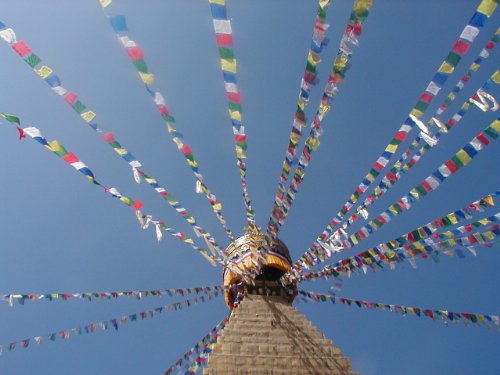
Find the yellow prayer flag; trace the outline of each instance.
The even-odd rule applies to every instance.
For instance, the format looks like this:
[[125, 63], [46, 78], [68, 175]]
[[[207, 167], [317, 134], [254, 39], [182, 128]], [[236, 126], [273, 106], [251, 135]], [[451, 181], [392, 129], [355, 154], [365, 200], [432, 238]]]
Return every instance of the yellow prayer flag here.
[[418, 191], [414, 188], [415, 189], [411, 189], [409, 193], [418, 200], [420, 197]]
[[51, 141], [49, 141], [48, 144], [51, 150], [52, 151], [58, 153], [56, 152], [61, 152], [65, 151], [64, 147], [61, 145], [59, 141], [55, 140]]
[[221, 5], [225, 5], [225, 0], [209, 0], [209, 3]]
[[83, 120], [88, 123], [94, 119], [96, 115], [93, 111], [86, 111], [80, 115]]
[[322, 9], [323, 9], [330, 4], [331, 0], [320, 0], [319, 5]]
[[397, 145], [394, 145], [390, 144], [386, 147], [385, 151], [390, 152], [392, 154], [394, 154], [395, 153], [397, 149]]
[[42, 79], [44, 79], [51, 75], [53, 71], [52, 70], [51, 68], [45, 65], [44, 65], [38, 69], [34, 69], [34, 70], [38, 76], [39, 75]]
[[175, 132], [177, 130], [169, 123], [167, 123], [167, 129], [169, 133]]
[[493, 77], [491, 77], [494, 82], [498, 84], [500, 84], [500, 70], [498, 70], [491, 76]]
[[480, 67], [480, 65], [476, 63], [472, 63], [469, 69], [472, 71], [477, 71]]
[[297, 144], [300, 139], [301, 135], [293, 132], [292, 134], [291, 132], [290, 140], [293, 144]]
[[104, 8], [108, 7], [112, 2], [112, 0], [99, 0], [101, 6]]
[[462, 149], [456, 155], [457, 157], [463, 165], [464, 165], [468, 164], [471, 160], [471, 157]]
[[371, 173], [367, 175], [366, 177], [372, 184], [375, 180], [375, 178]]
[[389, 208], [389, 211], [394, 214], [397, 215], [399, 214], [397, 210], [395, 209], [393, 205], [392, 204]]
[[306, 141], [306, 144], [310, 146], [312, 150], [316, 150], [319, 146], [320, 143], [318, 139], [316, 138], [310, 138], [310, 139]]
[[329, 103], [325, 102], [322, 101], [320, 104], [319, 109], [323, 114], [327, 114], [330, 110], [331, 106]]
[[346, 55], [342, 54], [335, 59], [334, 64], [334, 68], [339, 71], [340, 71], [344, 70], [346, 66], [348, 61], [348, 57]]
[[458, 221], [455, 214], [453, 213], [451, 214], [450, 215], [449, 213], [448, 218], [452, 224], [457, 224], [458, 222]]
[[492, 128], [498, 132], [500, 132], [500, 121], [498, 120], [496, 120], [488, 127]]
[[496, 2], [493, 0], [483, 0], [478, 7], [477, 10], [478, 11], [489, 16], [491, 16], [495, 10], [497, 6]]
[[129, 152], [126, 149], [122, 148], [114, 148], [115, 151], [121, 156], [125, 155]]
[[131, 199], [130, 199], [126, 197], [123, 196], [119, 198], [120, 200], [121, 201], [126, 204], [129, 205], [133, 204], [132, 203]]
[[237, 158], [244, 159], [246, 158], [246, 156], [243, 149], [241, 147], [237, 146], [236, 145], [235, 149], [237, 157]]
[[411, 115], [416, 116], [414, 117], [420, 118], [423, 114], [423, 112], [415, 108], [413, 108], [411, 112]]
[[220, 211], [222, 209], [222, 205], [219, 203], [217, 203], [213, 205], [213, 207], [216, 211]]
[[444, 61], [441, 65], [438, 70], [439, 73], [444, 73], [449, 74], [453, 73], [454, 69], [454, 67], [450, 64], [448, 62]]
[[154, 74], [150, 73], [146, 73], [140, 72], [138, 73], [140, 77], [143, 82], [143, 83], [148, 84], [152, 84], [154, 80]]
[[224, 71], [229, 72], [235, 74], [237, 71], [237, 63], [236, 59], [221, 59], [220, 61], [221, 69]]
[[191, 167], [196, 167], [198, 166], [196, 161], [191, 161], [193, 160], [186, 159], [188, 163]]
[[487, 232], [483, 232], [483, 235], [486, 239], [491, 240], [495, 238], [495, 236], [492, 231], [485, 231]]
[[314, 66], [316, 66], [320, 61], [321, 63], [321, 59], [319, 55], [315, 53], [310, 50], [308, 53], [307, 61], [313, 65]]
[[358, 241], [354, 235], [352, 235], [351, 234], [350, 239], [353, 243], [355, 245], [359, 244], [358, 243]]
[[493, 195], [489, 195], [487, 196], [482, 199], [487, 205], [491, 207], [495, 205], [494, 200], [492, 196]]
[[241, 112], [237, 111], [233, 111], [229, 110], [229, 114], [231, 119], [242, 122], [242, 119]]

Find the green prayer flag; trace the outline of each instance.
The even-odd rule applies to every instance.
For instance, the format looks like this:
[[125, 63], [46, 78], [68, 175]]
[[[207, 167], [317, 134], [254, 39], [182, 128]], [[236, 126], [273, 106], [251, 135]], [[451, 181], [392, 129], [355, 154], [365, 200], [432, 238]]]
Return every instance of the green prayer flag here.
[[26, 61], [30, 67], [34, 68], [37, 64], [41, 62], [41, 60], [38, 56], [33, 53], [24, 58], [25, 62]]
[[458, 54], [454, 52], [450, 52], [446, 58], [446, 61], [451, 65], [455, 67], [457, 66], [461, 59], [461, 56]]
[[133, 63], [135, 67], [139, 72], [146, 73], [148, 72], [148, 68], [146, 62], [143, 60], [134, 60]]
[[219, 54], [222, 59], [227, 59], [231, 60], [235, 58], [233, 50], [229, 48], [221, 47], [219, 49]]
[[12, 123], [14, 123], [20, 126], [20, 119], [18, 117], [11, 115], [0, 112], [0, 116], [2, 117], [6, 120]]

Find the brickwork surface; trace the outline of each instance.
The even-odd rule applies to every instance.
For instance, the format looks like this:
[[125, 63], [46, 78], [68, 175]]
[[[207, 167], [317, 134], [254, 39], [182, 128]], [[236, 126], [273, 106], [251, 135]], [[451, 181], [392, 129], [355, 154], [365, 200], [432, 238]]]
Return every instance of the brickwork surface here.
[[203, 370], [203, 375], [242, 375], [246, 374], [265, 375], [296, 375], [313, 374], [336, 375], [357, 375], [352, 371], [350, 360], [342, 355], [341, 350], [333, 346], [333, 343], [314, 327], [310, 321], [281, 297], [274, 296], [248, 295], [242, 301], [231, 317], [208, 360], [208, 366]]

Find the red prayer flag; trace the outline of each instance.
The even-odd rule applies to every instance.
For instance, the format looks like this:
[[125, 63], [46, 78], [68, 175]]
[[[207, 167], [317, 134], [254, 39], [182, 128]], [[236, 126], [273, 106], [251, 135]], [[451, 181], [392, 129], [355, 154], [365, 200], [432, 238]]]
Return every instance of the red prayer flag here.
[[487, 146], [488, 146], [490, 142], [486, 136], [482, 133], [480, 133], [476, 138], [482, 143]]
[[427, 181], [423, 181], [421, 184], [421, 186], [426, 190], [424, 191], [429, 192], [433, 190], [432, 188]]
[[459, 169], [458, 166], [451, 160], [447, 160], [449, 161], [445, 162], [446, 167], [452, 172], [450, 173], [454, 173]]
[[132, 205], [131, 207], [135, 210], [138, 210], [142, 208], [143, 206], [144, 208], [144, 204], [140, 201], [135, 199], [133, 207]]
[[105, 141], [111, 143], [111, 142], [115, 142], [115, 140], [114, 135], [110, 132], [103, 134], [102, 137]]
[[73, 105], [74, 103], [77, 99], [77, 95], [75, 93], [71, 92], [69, 92], [64, 98], [64, 99], [68, 104]]
[[420, 100], [425, 102], [427, 103], [431, 103], [433, 99], [433, 95], [427, 92], [425, 92], [420, 96]]
[[80, 160], [71, 152], [68, 153], [68, 154], [63, 157], [63, 160], [70, 164], [73, 163], [77, 162]]
[[229, 101], [236, 103], [241, 103], [241, 96], [240, 92], [234, 93], [230, 92], [226, 92], [226, 95]]
[[143, 52], [140, 47], [136, 46], [135, 47], [127, 48], [126, 50], [130, 58], [135, 61], [144, 59], [144, 55]]
[[404, 141], [406, 138], [408, 134], [407, 132], [402, 131], [397, 133], [396, 134], [394, 138], [396, 140], [400, 141]]
[[233, 39], [231, 34], [216, 34], [216, 42], [218, 46], [222, 46], [227, 47], [233, 46]]
[[26, 56], [32, 53], [32, 51], [28, 45], [23, 41], [19, 41], [19, 42], [12, 44], [12, 48], [22, 57]]
[[159, 106], [158, 107], [159, 111], [164, 115], [169, 115], [169, 112], [168, 107], [164, 106], [166, 105], [161, 105]]
[[19, 140], [20, 140], [26, 137], [26, 134], [22, 128], [18, 127], [17, 128], [17, 129], [19, 133]]
[[463, 55], [464, 54], [467, 52], [470, 46], [471, 45], [459, 39], [455, 44], [452, 50], [455, 52], [456, 52]]

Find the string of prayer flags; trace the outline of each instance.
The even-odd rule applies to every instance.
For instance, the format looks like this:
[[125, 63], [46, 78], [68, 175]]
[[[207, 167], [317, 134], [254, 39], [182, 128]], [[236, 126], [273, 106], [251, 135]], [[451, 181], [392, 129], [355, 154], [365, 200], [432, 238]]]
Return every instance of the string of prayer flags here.
[[[333, 233], [333, 229], [337, 226], [368, 188], [376, 179], [379, 174], [388, 164], [391, 157], [395, 154], [398, 149], [400, 144], [405, 141], [409, 133], [417, 123], [413, 119], [419, 119], [425, 112], [435, 97], [439, 92], [460, 61], [462, 57], [466, 55], [470, 46], [478, 35], [498, 5], [490, 0], [483, 0], [479, 5], [448, 54], [446, 59], [442, 62], [434, 76], [427, 86], [423, 93], [419, 97], [419, 99], [404, 122], [393, 136], [391, 140], [383, 152], [340, 210], [330, 222], [326, 230], [328, 232]], [[321, 234], [308, 251], [312, 253], [316, 252], [323, 256], [323, 250], [318, 241], [321, 241]], [[468, 46], [460, 49], [459, 53], [455, 51], [457, 45]], [[293, 267], [300, 267], [299, 262], [296, 262]]]
[[141, 225], [142, 229], [147, 229], [151, 225], [155, 226], [156, 235], [159, 242], [162, 241], [163, 231], [168, 233], [172, 236], [178, 239], [187, 244], [202, 255], [211, 265], [215, 267], [217, 263], [224, 265], [227, 263], [227, 259], [224, 257], [216, 255], [214, 250], [212, 249], [212, 254], [210, 254], [204, 249], [196, 245], [192, 239], [182, 232], [178, 232], [172, 228], [167, 226], [163, 221], [154, 220], [151, 215], [143, 215], [140, 211], [136, 211], [136, 215], [140, 225]]
[[69, 151], [57, 140], [49, 141], [46, 140], [39, 129], [35, 127], [31, 127], [21, 128], [19, 118], [15, 116], [0, 112], [0, 117], [1, 117], [15, 125], [17, 129], [21, 129], [23, 134], [27, 134], [34, 140], [56, 155], [85, 176], [89, 182], [101, 187], [106, 192], [119, 199], [123, 203], [131, 207], [136, 211], [143, 207], [142, 201], [132, 199], [122, 195], [114, 188], [108, 188], [106, 187], [96, 180], [94, 174], [87, 165], [80, 160], [73, 152]]
[[[436, 115], [442, 115], [449, 107], [457, 97], [460, 92], [463, 88], [471, 79], [474, 73], [480, 69], [482, 62], [490, 56], [492, 51], [500, 39], [500, 27], [482, 49], [479, 54], [469, 67], [466, 73], [461, 77], [459, 81], [444, 100], [439, 106], [436, 112]], [[439, 127], [439, 124], [434, 122], [432, 119], [428, 123], [433, 123]]]
[[282, 165], [282, 169], [273, 207], [273, 213], [276, 209], [276, 216], [275, 220], [277, 220], [279, 213], [277, 209], [282, 203], [283, 197], [285, 193], [285, 188], [284, 184], [288, 181], [288, 177], [296, 155], [296, 150], [302, 136], [302, 131], [306, 126], [306, 121], [305, 109], [309, 102], [311, 87], [316, 85], [318, 81], [317, 74], [317, 67], [321, 61], [320, 55], [327, 43], [326, 34], [329, 25], [326, 21], [327, 10], [331, 4], [331, 0], [325, 1], [319, 0], [314, 25], [312, 38], [307, 57], [306, 67], [301, 81], [300, 88], [296, 110], [293, 121], [286, 153]]
[[[397, 182], [404, 173], [417, 164], [425, 152], [432, 148], [435, 144], [429, 142], [428, 136], [437, 142], [444, 133], [446, 133], [460, 121], [470, 108], [470, 102], [478, 94], [475, 94], [463, 104], [461, 108], [450, 118], [446, 124], [437, 119], [437, 115], [445, 112], [456, 96], [469, 80], [473, 73], [479, 69], [481, 62], [489, 56], [488, 49], [492, 49], [499, 39], [500, 28], [483, 49], [478, 57], [473, 62], [466, 75], [463, 76], [436, 112], [435, 117], [433, 116], [427, 125], [436, 124], [438, 127], [438, 131], [433, 137], [429, 134], [426, 138], [426, 133], [422, 132], [413, 140], [407, 150], [402, 153], [402, 155], [386, 175], [382, 179], [379, 184], [357, 209], [357, 213], [351, 215], [342, 226], [343, 231], [357, 220], [359, 213], [365, 211], [369, 207]], [[500, 83], [500, 71], [496, 70], [477, 92], [484, 92], [494, 85]], [[422, 138], [426, 142], [413, 157], [408, 162], [404, 163], [409, 157], [412, 151], [420, 145]], [[326, 236], [330, 235], [333, 228], [330, 224], [318, 239], [324, 240]], [[418, 126], [421, 120], [414, 118]], [[495, 101], [495, 99], [489, 94], [487, 95]]]
[[[426, 152], [434, 146], [427, 142], [420, 148], [418, 152], [405, 162], [411, 153], [420, 143], [422, 137], [418, 136], [412, 141], [409, 147], [381, 180], [371, 193], [366, 197], [361, 205], [356, 209], [356, 213], [351, 214], [350, 216], [334, 234], [333, 225], [329, 224], [318, 238], [316, 242], [306, 251], [313, 257], [318, 257], [323, 256], [326, 260], [330, 254], [322, 255], [322, 250], [332, 237], [338, 237], [338, 232], [344, 233], [349, 227], [361, 217], [367, 220], [368, 216], [367, 209], [377, 200], [381, 197], [400, 180], [403, 175], [418, 163]], [[469, 98], [462, 106], [436, 134], [433, 139], [439, 140], [441, 136], [457, 125], [459, 121], [463, 118], [470, 108]], [[485, 83], [480, 90], [484, 90], [489, 89], [493, 84], [498, 84], [495, 79], [500, 83], [500, 80], [494, 77], [500, 77], [500, 71], [497, 70]]]
[[206, 335], [202, 338], [170, 367], [164, 372], [164, 375], [170, 375], [175, 373], [195, 374], [197, 370], [207, 363], [208, 354], [212, 352], [213, 346], [225, 327], [229, 319], [230, 318], [225, 318], [220, 322]]
[[[436, 237], [436, 232], [442, 228], [448, 228], [463, 221], [471, 219], [475, 212], [483, 212], [484, 210], [495, 206], [495, 199], [500, 199], [500, 191], [496, 191], [468, 204], [464, 207], [434, 220], [403, 235], [386, 243], [382, 243], [376, 246], [347, 259], [338, 262], [332, 266], [327, 266], [320, 271], [316, 272], [306, 272], [302, 277], [298, 275], [297, 271], [293, 274], [288, 274], [283, 280], [289, 283], [295, 282], [298, 279], [306, 280], [327, 275], [332, 275], [337, 276], [346, 265], [351, 264], [361, 266], [360, 262], [368, 265], [374, 263], [381, 265], [380, 261], [386, 262], [392, 267], [391, 263], [404, 260], [404, 258], [395, 256], [394, 251], [400, 247], [408, 243], [412, 243], [418, 240], [424, 240], [430, 236], [434, 238], [443, 238], [441, 237]], [[471, 231], [475, 228], [492, 223], [497, 222], [497, 214], [463, 226], [450, 231], [454, 234], [466, 233]], [[315, 264], [315, 260], [307, 253], [302, 262], [306, 262], [309, 267]], [[385, 220], [390, 220], [390, 216], [384, 214]], [[369, 263], [364, 262], [366, 259]]]
[[296, 167], [294, 176], [286, 193], [281, 189], [279, 184], [268, 225], [267, 232], [276, 237], [280, 228], [287, 216], [298, 189], [302, 183], [304, 178], [306, 168], [309, 164], [313, 152], [316, 151], [320, 144], [320, 138], [323, 132], [321, 125], [323, 120], [327, 115], [331, 108], [331, 103], [334, 98], [339, 92], [339, 85], [344, 82], [347, 70], [350, 68], [350, 59], [352, 54], [351, 47], [359, 45], [358, 39], [362, 32], [362, 24], [367, 19], [373, 0], [355, 0], [350, 16], [340, 43], [337, 55], [332, 66], [330, 74], [318, 108], [310, 127], [310, 134], [306, 140]]
[[242, 102], [241, 93], [237, 83], [237, 62], [233, 49], [234, 41], [232, 33], [231, 21], [227, 17], [226, 0], [209, 0], [213, 20], [213, 24], [220, 58], [220, 65], [223, 75], [225, 91], [228, 102], [228, 110], [232, 125], [237, 163], [239, 170], [247, 219], [248, 229], [251, 233], [257, 231], [255, 220], [255, 215], [248, 192], [247, 185], [246, 151], [248, 146], [247, 141], [247, 136], [243, 122], [242, 113]]
[[406, 194], [384, 211], [385, 215], [380, 215], [349, 237], [343, 244], [346, 249], [354, 246], [387, 223], [383, 216], [387, 215], [392, 218], [411, 208], [414, 202], [418, 201], [432, 191], [436, 190], [447, 178], [470, 163], [476, 155], [490, 145], [492, 141], [496, 140], [500, 132], [500, 119], [496, 119], [466, 145], [461, 149], [450, 159], [444, 163], [430, 175]]
[[329, 294], [321, 294], [302, 290], [298, 290], [299, 294], [301, 295], [304, 302], [330, 302], [334, 304], [339, 302], [347, 306], [352, 306], [356, 305], [360, 308], [369, 309], [379, 309], [399, 314], [402, 316], [412, 315], [418, 317], [427, 317], [433, 320], [441, 319], [448, 327], [448, 323], [462, 323], [469, 326], [472, 323], [478, 327], [484, 326], [490, 330], [500, 328], [500, 317], [496, 315], [489, 315], [477, 313], [455, 312], [447, 310], [434, 310], [415, 307], [373, 302], [334, 296]]
[[[61, 158], [77, 170], [86, 176], [88, 180], [94, 184], [103, 188], [104, 192], [110, 194], [121, 202], [133, 208], [140, 223], [143, 229], [147, 229], [150, 223], [155, 224], [158, 241], [162, 236], [162, 231], [165, 231], [176, 238], [187, 244], [200, 253], [212, 266], [216, 266], [216, 261], [224, 265], [224, 259], [207, 253], [207, 251], [195, 245], [193, 240], [184, 233], [175, 231], [173, 228], [166, 226], [164, 222], [156, 221], [149, 215], [143, 215], [140, 210], [143, 206], [142, 202], [138, 200], [134, 200], [123, 195], [115, 187], [109, 188], [104, 186], [96, 180], [91, 170], [72, 153], [67, 151], [61, 143], [57, 141], [48, 141], [44, 138], [39, 129], [35, 127], [20, 128], [20, 121], [18, 117], [0, 112], [0, 116], [13, 124], [19, 129], [21, 129], [23, 134], [27, 134], [36, 141]], [[211, 250], [215, 254], [215, 248]]]
[[[344, 234], [344, 239], [335, 240], [340, 242], [340, 249], [345, 249], [350, 248], [356, 245], [362, 240], [367, 238], [375, 231], [390, 221], [396, 216], [412, 207], [413, 203], [424, 197], [430, 192], [437, 189], [447, 178], [469, 163], [476, 155], [490, 144], [492, 140], [497, 139], [500, 128], [500, 122], [497, 118], [486, 129], [475, 137], [451, 159], [444, 163], [434, 172], [425, 179], [408, 193], [374, 219], [364, 226], [351, 236]], [[317, 263], [317, 259], [310, 256], [299, 259], [302, 266], [310, 266]]]
[[[325, 278], [332, 276], [337, 277], [344, 275], [350, 276], [360, 269], [366, 274], [369, 268], [375, 272], [380, 269], [385, 269], [384, 265], [388, 264], [391, 270], [396, 269], [396, 264], [406, 261], [410, 262], [413, 268], [416, 268], [416, 258], [418, 255], [422, 259], [432, 259], [436, 262], [439, 262], [439, 254], [442, 253], [449, 256], [457, 255], [460, 259], [465, 257], [462, 249], [467, 249], [475, 256], [477, 255], [476, 246], [492, 247], [494, 243], [498, 243], [497, 237], [500, 235], [500, 228], [498, 224], [494, 224], [482, 232], [470, 232], [460, 235], [448, 236], [441, 241], [436, 241], [432, 238], [427, 238], [415, 240], [408, 244], [402, 244], [398, 242], [398, 239], [387, 242], [351, 257], [343, 259], [332, 265], [328, 265], [320, 270], [307, 272], [300, 276], [298, 280], [311, 280], [322, 277]], [[497, 222], [499, 217], [498, 214], [492, 218]]]
[[62, 330], [60, 331], [12, 342], [8, 344], [0, 345], [0, 356], [4, 350], [10, 352], [17, 348], [28, 348], [31, 344], [35, 344], [39, 345], [46, 342], [55, 341], [59, 338], [59, 340], [66, 340], [74, 336], [79, 336], [83, 334], [87, 334], [113, 329], [118, 331], [119, 327], [131, 322], [135, 322], [149, 318], [157, 317], [159, 314], [181, 310], [198, 304], [207, 302], [218, 296], [220, 292], [216, 291], [212, 294], [208, 294], [205, 296], [194, 297], [194, 298], [139, 312], [122, 316], [108, 320], [88, 324], [84, 326]]
[[[413, 149], [419, 145], [419, 139], [417, 137], [403, 155], [383, 178], [371, 194], [367, 196], [363, 202], [358, 208], [356, 213], [352, 214], [342, 226], [336, 230], [333, 229], [340, 223], [341, 218], [340, 211], [333, 221], [326, 227], [313, 245], [307, 251], [308, 256], [323, 261], [322, 258], [327, 259], [331, 256], [331, 252], [328, 248], [324, 251], [324, 244], [333, 241], [338, 242], [340, 236], [346, 236], [346, 229], [352, 225], [360, 216], [360, 212], [364, 211], [389, 190], [401, 177], [405, 173], [415, 165], [416, 165], [421, 158], [432, 146], [427, 143], [408, 161], [403, 163], [408, 157]], [[450, 129], [460, 121], [470, 108], [470, 104], [466, 101], [457, 113], [450, 118], [446, 125], [446, 129]], [[483, 88], [488, 88], [497, 81], [500, 82], [496, 77], [500, 77], [500, 71], [496, 71], [492, 76], [483, 86]], [[459, 158], [465, 160], [469, 157], [461, 150], [454, 156], [454, 160], [460, 164]], [[430, 176], [422, 183], [425, 185], [432, 184], [436, 184], [435, 180]], [[441, 130], [435, 135], [436, 139], [440, 138], [442, 134], [447, 132]], [[341, 244], [335, 250], [341, 250], [343, 245]], [[464, 148], [470, 149], [470, 144]], [[344, 208], [349, 207], [353, 207], [344, 205]], [[298, 261], [295, 266], [297, 267]], [[301, 258], [301, 261], [305, 260]]]
[[[143, 165], [129, 151], [122, 146], [112, 133], [103, 131], [95, 121], [96, 113], [85, 106], [78, 97], [76, 93], [69, 91], [62, 86], [60, 78], [54, 74], [53, 70], [45, 65], [36, 68], [42, 64], [41, 59], [37, 57], [37, 64], [31, 66], [37, 75], [45, 81], [57, 95], [61, 96], [67, 104], [71, 106], [80, 116], [96, 133], [100, 134], [102, 139], [109, 144], [118, 155], [129, 164], [133, 172], [134, 177], [138, 182], [141, 176], [147, 176], [146, 172], [139, 168]], [[192, 215], [189, 215], [185, 208], [178, 210], [180, 203], [174, 199], [169, 200], [164, 197], [170, 195], [165, 189], [156, 183], [154, 185], [148, 182], [170, 205], [174, 207], [179, 214], [191, 225], [197, 236], [203, 236], [213, 247], [218, 249], [218, 245], [210, 234], [197, 225], [196, 221]], [[23, 58], [31, 50], [24, 41], [17, 42], [17, 39], [9, 32], [1, 34], [3, 31], [8, 30], [4, 24], [0, 22], [0, 35], [8, 36], [2, 38], [15, 51]], [[215, 196], [213, 201], [217, 202]], [[223, 252], [219, 248], [218, 252]], [[176, 205], [172, 204], [175, 201]]]
[[[222, 214], [222, 205], [204, 182], [204, 178], [199, 170], [199, 166], [189, 145], [185, 144], [183, 134], [174, 128], [175, 119], [171, 114], [164, 97], [161, 92], [157, 90], [152, 86], [154, 79], [154, 74], [150, 72], [144, 58], [144, 53], [140, 46], [128, 35], [129, 30], [127, 24], [125, 16], [121, 15], [113, 16], [109, 14], [109, 5], [111, 5], [111, 1], [100, 4], [104, 13], [108, 19], [118, 39], [137, 70], [139, 76], [143, 83], [146, 90], [151, 97], [155, 105], [166, 125], [169, 134], [179, 150], [183, 155], [185, 159], [195, 176], [196, 180], [196, 192], [204, 194], [211, 205], [214, 213], [231, 241], [234, 239], [231, 230], [227, 227], [225, 218]], [[210, 234], [199, 227], [196, 228], [213, 246], [218, 247]]]
[[107, 300], [116, 299], [124, 297], [130, 297], [140, 299], [153, 296], [158, 297], [164, 297], [183, 296], [191, 294], [201, 295], [202, 294], [207, 295], [216, 292], [223, 292], [224, 286], [209, 286], [207, 287], [181, 288], [176, 288], [156, 290], [127, 291], [97, 292], [63, 293], [33, 293], [17, 294], [13, 293], [0, 295], [0, 302], [4, 300], [11, 308], [16, 300], [20, 305], [24, 305], [26, 301], [38, 301], [45, 300], [52, 301], [57, 300], [61, 301], [76, 300], [88, 301], [97, 300]]

